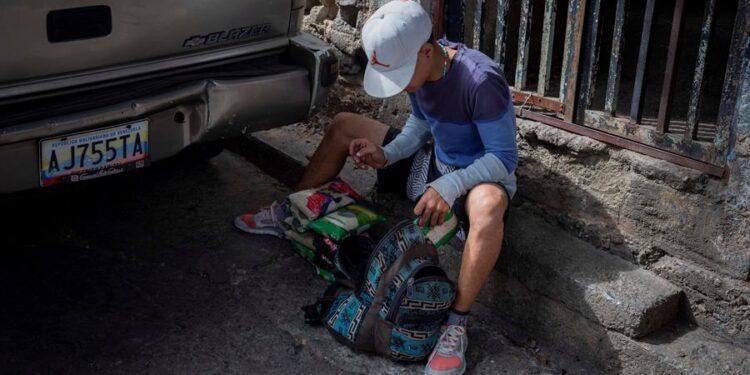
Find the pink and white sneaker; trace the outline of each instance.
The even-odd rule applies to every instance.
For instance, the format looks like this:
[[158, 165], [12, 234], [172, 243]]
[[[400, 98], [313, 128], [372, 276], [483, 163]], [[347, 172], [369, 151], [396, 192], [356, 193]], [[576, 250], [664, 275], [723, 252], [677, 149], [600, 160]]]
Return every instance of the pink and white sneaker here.
[[269, 208], [262, 209], [260, 212], [253, 214], [244, 214], [235, 218], [234, 223], [235, 227], [244, 232], [253, 234], [268, 235], [284, 238], [284, 234], [285, 230], [283, 225], [284, 209], [280, 203], [273, 202]]
[[457, 325], [451, 325], [444, 331], [431, 355], [425, 368], [425, 375], [461, 375], [466, 371], [465, 354], [468, 344], [468, 339], [465, 327]]

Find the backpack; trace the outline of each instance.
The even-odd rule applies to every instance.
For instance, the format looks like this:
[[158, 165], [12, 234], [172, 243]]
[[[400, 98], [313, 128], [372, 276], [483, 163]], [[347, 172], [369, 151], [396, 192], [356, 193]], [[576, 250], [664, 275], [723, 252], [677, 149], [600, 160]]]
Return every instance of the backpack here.
[[[307, 324], [323, 324], [332, 336], [340, 342], [356, 350], [374, 352], [397, 360], [408, 361], [420, 361], [430, 354], [440, 336], [440, 327], [446, 317], [455, 297], [455, 286], [439, 265], [436, 249], [425, 237], [422, 228], [405, 220], [386, 234], [374, 248], [362, 271], [358, 272], [342, 271], [346, 274], [358, 274], [361, 278], [345, 285], [335, 283], [328, 288], [317, 304], [305, 308]], [[347, 252], [342, 245], [341, 251]]]

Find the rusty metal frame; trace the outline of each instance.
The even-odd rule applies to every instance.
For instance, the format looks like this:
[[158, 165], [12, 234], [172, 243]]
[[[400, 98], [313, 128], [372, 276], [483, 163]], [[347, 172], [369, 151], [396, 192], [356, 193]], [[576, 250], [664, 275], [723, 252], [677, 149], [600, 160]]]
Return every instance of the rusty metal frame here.
[[612, 46], [605, 100], [605, 111], [612, 116], [616, 115], [618, 98], [620, 85], [622, 62], [622, 51], [624, 47], [625, 37], [623, 32], [628, 13], [629, 0], [617, 0]]
[[507, 19], [510, 0], [497, 0], [496, 19], [495, 53], [495, 60], [499, 65], [501, 73], [505, 68], [505, 57], [507, 33], [506, 31], [508, 19]]
[[743, 67], [743, 59], [745, 58], [748, 39], [750, 35], [750, 0], [739, 0], [736, 15], [732, 39], [730, 44], [729, 55], [719, 109], [719, 116], [717, 122], [717, 131], [715, 143], [718, 150], [723, 154], [727, 153], [729, 146], [731, 132], [730, 128], [734, 117], [735, 108], [741, 72]]
[[471, 48], [473, 48], [474, 30], [474, 16], [476, 9], [477, 2], [482, 0], [461, 0], [462, 2], [463, 13], [462, 20], [463, 36], [462, 40]]
[[709, 42], [714, 23], [714, 13], [716, 6], [716, 0], [707, 0], [704, 14], [698, 51], [698, 56], [692, 83], [690, 101], [689, 101], [685, 132], [684, 136], [686, 141], [691, 141], [696, 138], [698, 131], [698, 125], [700, 118], [700, 108], [702, 97], [704, 76], [709, 47]]
[[532, 92], [527, 91], [511, 90], [513, 103], [514, 102], [522, 103], [522, 107], [531, 106], [541, 108], [560, 114], [564, 113], [565, 105], [556, 98], [545, 97]]
[[447, 37], [453, 40], [464, 40], [465, 34], [464, 20], [466, 4], [465, 3], [466, 0], [446, 0], [447, 11], [444, 24], [445, 24]]
[[576, 95], [578, 82], [582, 37], [587, 4], [587, 0], [570, 0], [567, 14], [568, 20], [566, 29], [565, 48], [563, 64], [563, 77], [561, 85], [561, 92], [560, 99], [565, 105], [564, 120], [573, 123], [575, 114]]
[[[714, 144], [706, 142], [685, 142], [684, 138], [681, 133], [671, 133], [659, 134], [656, 128], [657, 118], [642, 119], [643, 124], [632, 124], [628, 118], [611, 117], [603, 111], [587, 110], [585, 114], [585, 126], [601, 130], [617, 136], [623, 137], [637, 142], [651, 145], [673, 153], [711, 164], [720, 165], [723, 159], [718, 152]], [[685, 122], [675, 122], [676, 125]]]
[[433, 36], [436, 40], [442, 37], [445, 33], [444, 29], [445, 15], [445, 0], [432, 0], [431, 12], [433, 23]]
[[[681, 32], [684, 15], [685, 0], [676, 0], [672, 18], [672, 26], [658, 117], [654, 119], [642, 119], [643, 93], [655, 20], [656, 0], [646, 0], [646, 7], [640, 39], [634, 86], [629, 117], [616, 118], [626, 23], [632, 0], [616, 0], [613, 26], [602, 24], [600, 18], [603, 0], [569, 0], [564, 41], [565, 41], [559, 99], [548, 95], [557, 8], [556, 0], [542, 0], [535, 5], [544, 4], [544, 20], [540, 56], [540, 71], [537, 88], [526, 90], [531, 25], [534, 5], [533, 0], [518, 0], [519, 7], [512, 10], [520, 13], [518, 45], [508, 46], [507, 40], [510, 6], [510, 0], [452, 0], [451, 4], [460, 4], [460, 9], [451, 9], [454, 17], [462, 17], [460, 27], [457, 20], [452, 21], [473, 47], [492, 47], [484, 33], [490, 21], [481, 22], [485, 11], [493, 11], [495, 25], [494, 58], [504, 72], [507, 52], [512, 48], [518, 48], [518, 60], [512, 70], [516, 79], [511, 91], [518, 115], [611, 144], [702, 171], [721, 178], [725, 173], [726, 153], [732, 134], [731, 123], [735, 108], [741, 65], [750, 29], [750, 0], [739, 0], [717, 123], [716, 143], [694, 141], [706, 128], [699, 129], [701, 100], [708, 48], [717, 0], [706, 0], [697, 58], [686, 121], [672, 121], [669, 116], [679, 53]], [[605, 27], [614, 27], [603, 111], [590, 109], [596, 81], [602, 32]], [[443, 0], [433, 0], [433, 12], [442, 7], [440, 12], [444, 13]], [[533, 112], [528, 109], [532, 107], [541, 112]], [[670, 134], [670, 123], [674, 129]]]
[[484, 7], [485, 0], [475, 0], [474, 12], [473, 27], [473, 48], [477, 50], [481, 50], [482, 30], [482, 19]]
[[557, 10], [557, 0], [545, 0], [542, 43], [540, 58], [540, 66], [537, 90], [537, 95], [544, 97], [550, 88], [550, 79], [553, 55], [556, 22]]
[[685, 5], [685, 0], [676, 0], [673, 16], [672, 26], [667, 56], [666, 67], [657, 120], [657, 133], [661, 135], [669, 132], [669, 126], [673, 96], [672, 95], [676, 81], [676, 60], [679, 53], [679, 44]]
[[516, 107], [515, 110], [518, 117], [540, 122], [576, 134], [588, 137], [612, 145], [637, 152], [645, 155], [668, 161], [678, 165], [698, 170], [719, 178], [723, 178], [727, 172], [726, 168], [700, 161], [676, 154], [645, 144], [641, 143], [603, 131], [576, 124], [556, 118], [533, 112]]
[[585, 116], [585, 110], [590, 108], [592, 99], [595, 93], [595, 84], [598, 67], [601, 43], [600, 42], [602, 30], [599, 26], [600, 25], [601, 7], [602, 0], [590, 0], [590, 4], [587, 8], [587, 14], [586, 31], [584, 34], [584, 50], [581, 69], [580, 84], [578, 91], [578, 101], [576, 111], [575, 122], [580, 122]]
[[647, 0], [640, 45], [634, 87], [631, 104], [630, 121], [635, 124], [641, 123], [644, 81], [646, 73], [649, 47], [653, 30], [653, 24], [655, 8], [655, 0]]
[[533, 0], [522, 0], [519, 30], [518, 57], [516, 66], [514, 86], [517, 90], [525, 90], [528, 70], [529, 52], [531, 41], [531, 32], [533, 13]]

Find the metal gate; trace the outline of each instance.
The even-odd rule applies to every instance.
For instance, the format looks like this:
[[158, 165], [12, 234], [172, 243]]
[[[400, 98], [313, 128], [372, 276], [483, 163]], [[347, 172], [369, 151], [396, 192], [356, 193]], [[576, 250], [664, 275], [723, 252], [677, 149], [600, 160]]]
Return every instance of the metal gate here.
[[750, 0], [667, 0], [422, 0], [423, 4], [433, 11], [436, 35], [463, 42], [492, 56], [497, 61], [511, 84], [517, 115], [719, 176], [723, 175], [740, 77], [748, 48], [748, 28], [750, 24]]

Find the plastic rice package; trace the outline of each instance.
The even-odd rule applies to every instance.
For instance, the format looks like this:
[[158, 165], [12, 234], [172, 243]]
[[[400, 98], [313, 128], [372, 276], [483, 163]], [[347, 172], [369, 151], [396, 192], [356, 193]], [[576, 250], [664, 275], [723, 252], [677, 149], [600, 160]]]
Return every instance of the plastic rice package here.
[[289, 198], [293, 211], [299, 214], [300, 219], [314, 220], [324, 216], [340, 208], [359, 201], [363, 201], [365, 199], [348, 184], [339, 178], [337, 178], [318, 188], [301, 191], [291, 194]]
[[316, 232], [335, 241], [339, 242], [349, 236], [359, 234], [367, 230], [373, 225], [383, 222], [385, 218], [370, 209], [359, 204], [351, 204], [310, 223], [309, 228]]
[[291, 241], [295, 241], [311, 249], [315, 247], [314, 244], [315, 237], [316, 237], [314, 233], [310, 232], [301, 233], [294, 230], [287, 230], [285, 233], [285, 238]]

